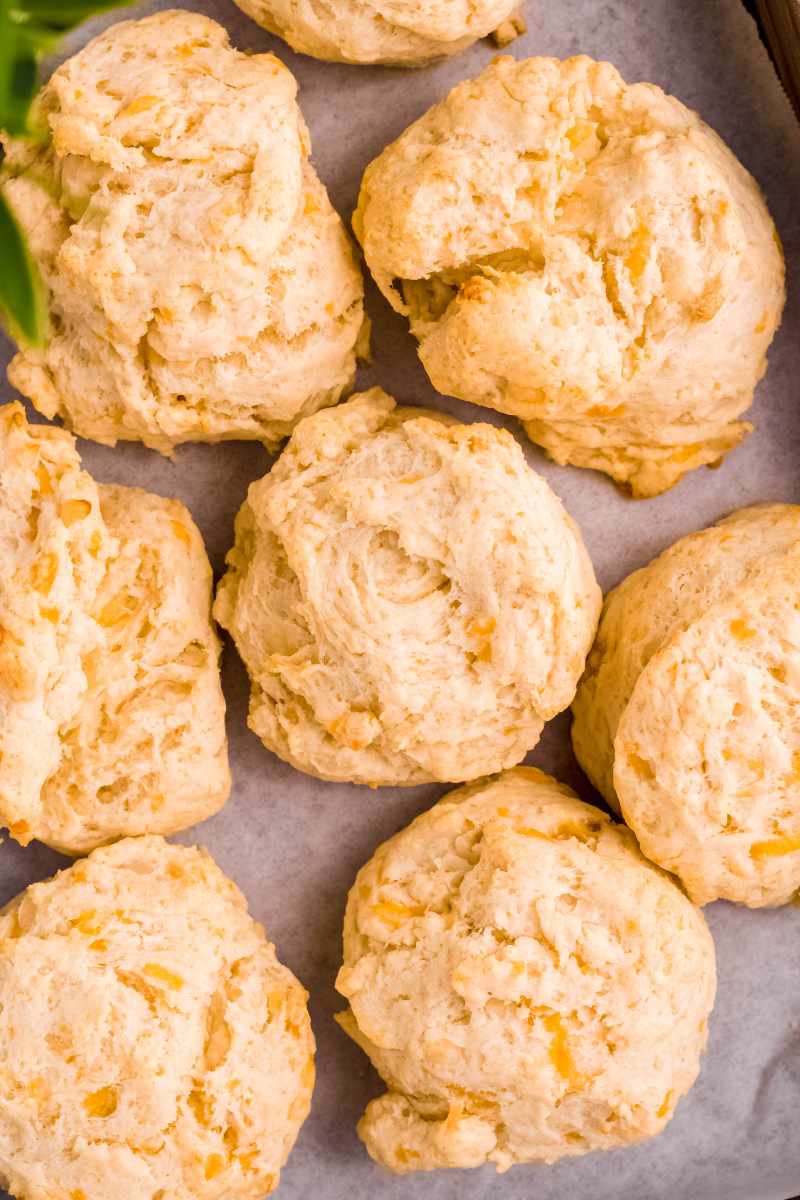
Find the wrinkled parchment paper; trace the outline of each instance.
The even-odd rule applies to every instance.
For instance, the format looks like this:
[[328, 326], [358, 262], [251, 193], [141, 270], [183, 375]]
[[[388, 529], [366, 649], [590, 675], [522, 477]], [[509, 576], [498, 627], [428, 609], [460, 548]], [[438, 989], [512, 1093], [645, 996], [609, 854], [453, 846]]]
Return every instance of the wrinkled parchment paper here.
[[[373, 1165], [355, 1135], [355, 1123], [368, 1100], [383, 1089], [364, 1057], [331, 1020], [342, 1005], [334, 990], [345, 900], [356, 871], [379, 843], [448, 789], [435, 786], [377, 790], [318, 782], [277, 761], [245, 727], [248, 684], [230, 643], [223, 663], [235, 791], [225, 811], [180, 839], [204, 843], [243, 890], [284, 960], [308, 987], [318, 1047], [318, 1080], [312, 1111], [280, 1183], [280, 1200], [596, 1200], [782, 1200], [800, 1193], [800, 908], [754, 912], [717, 902], [706, 910], [717, 944], [719, 992], [701, 1077], [662, 1136], [636, 1148], [564, 1161], [561, 1165], [516, 1167], [500, 1178], [490, 1168], [395, 1177]], [[374, 363], [361, 373], [361, 385], [380, 383], [404, 401], [442, 407], [462, 417], [506, 424], [524, 442], [530, 462], [544, 474], [580, 524], [604, 589], [688, 531], [707, 525], [732, 509], [760, 500], [800, 501], [800, 133], [752, 23], [739, 0], [527, 0], [528, 34], [509, 49], [513, 55], [586, 53], [613, 61], [628, 80], [653, 80], [701, 112], [761, 182], [784, 243], [789, 271], [789, 303], [752, 414], [757, 431], [716, 470], [697, 470], [666, 495], [647, 501], [629, 501], [598, 473], [550, 465], [510, 419], [435, 395], [425, 377], [404, 324], [371, 288], [368, 301], [374, 324]], [[324, 64], [294, 55], [283, 43], [264, 34], [227, 0], [183, 0], [225, 24], [240, 49], [273, 49], [300, 78], [301, 103], [312, 133], [314, 162], [338, 209], [349, 219], [366, 162], [459, 80], [477, 73], [497, 51], [485, 41], [448, 63], [416, 72]], [[270, 465], [264, 450], [250, 443], [181, 447], [172, 462], [130, 443], [113, 450], [83, 442], [84, 465], [100, 480], [135, 484], [186, 501], [203, 532], [217, 573], [232, 538], [232, 521], [249, 483]], [[66, 862], [37, 844], [25, 849], [7, 840], [0, 848], [0, 906], [28, 883], [47, 876]], [[570, 754], [567, 717], [552, 722], [530, 760], [594, 798]], [[166, 3], [142, 3], [126, 11], [142, 15]]]

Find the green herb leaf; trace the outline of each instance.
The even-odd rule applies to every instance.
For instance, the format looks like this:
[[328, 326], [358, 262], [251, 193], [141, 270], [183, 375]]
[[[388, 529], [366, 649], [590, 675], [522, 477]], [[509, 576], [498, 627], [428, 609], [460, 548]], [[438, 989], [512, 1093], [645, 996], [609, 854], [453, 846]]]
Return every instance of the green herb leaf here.
[[119, 6], [128, 0], [68, 0], [64, 4], [55, 0], [3, 0], [12, 21], [21, 24], [32, 22], [42, 27], [63, 32], [75, 27], [95, 15]]
[[[30, 0], [0, 0], [0, 128], [8, 135], [44, 141], [48, 135], [31, 114], [31, 107], [38, 89], [39, 66], [42, 58], [55, 50], [62, 35], [92, 16], [119, 6], [124, 0]], [[43, 344], [46, 325], [43, 285], [25, 244], [24, 238], [4, 198], [0, 193], [0, 313], [14, 338], [36, 345]]]
[[44, 136], [35, 129], [30, 120], [31, 104], [38, 88], [38, 70], [41, 57], [57, 44], [58, 34], [48, 35], [32, 26], [19, 26], [7, 21], [0, 2], [0, 127], [9, 134], [16, 137]]
[[119, 6], [119, 0], [69, 0], [64, 5], [52, 0], [0, 0], [0, 127], [13, 136], [41, 137], [42, 133], [30, 124], [29, 111], [38, 88], [38, 68], [42, 57], [53, 52], [64, 33], [92, 16]]
[[29, 255], [24, 238], [4, 197], [0, 193], [0, 245], [2, 249], [2, 258], [0, 262], [0, 310], [12, 335], [16, 340], [39, 346], [43, 344], [46, 326], [46, 307], [44, 301], [44, 290], [37, 271]]

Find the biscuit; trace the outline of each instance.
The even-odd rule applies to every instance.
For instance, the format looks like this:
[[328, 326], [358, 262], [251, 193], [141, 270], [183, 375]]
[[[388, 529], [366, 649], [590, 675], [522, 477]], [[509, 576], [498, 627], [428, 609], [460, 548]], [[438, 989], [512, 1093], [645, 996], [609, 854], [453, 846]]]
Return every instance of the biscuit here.
[[423, 0], [410, 5], [403, 0], [345, 0], [334, 6], [321, 6], [312, 0], [235, 0], [239, 7], [265, 29], [285, 39], [294, 50], [325, 60], [355, 63], [381, 63], [402, 66], [420, 66], [440, 58], [459, 53], [478, 40], [492, 34], [499, 45], [505, 45], [526, 30], [518, 0]]
[[19, 1200], [150, 1200], [262, 1200], [274, 1187], [309, 1108], [314, 1078], [314, 1046], [303, 989], [250, 916], [243, 896], [204, 851], [171, 845], [154, 836], [121, 841], [22, 893], [0, 916], [0, 1184]]
[[784, 304], [784, 269], [779, 240], [757, 185], [719, 138], [695, 114], [651, 84], [626, 85], [613, 66], [580, 56], [566, 61], [500, 57], [475, 79], [463, 82], [384, 150], [365, 172], [353, 225], [374, 278], [394, 308], [409, 318], [423, 364], [437, 390], [522, 418], [527, 432], [555, 461], [603, 470], [640, 496], [657, 495], [694, 467], [720, 460], [752, 427], [737, 419], [750, 403]]
[[301, 423], [271, 473], [252, 485], [237, 519], [235, 541], [215, 604], [216, 619], [232, 634], [252, 680], [249, 724], [268, 748], [299, 769], [325, 779], [389, 785], [468, 779], [518, 763], [538, 740], [544, 722], [570, 704], [597, 623], [599, 594], [592, 567], [576, 526], [546, 483], [527, 466], [521, 448], [507, 432], [484, 424], [464, 425], [433, 412], [398, 407], [377, 387]]
[[344, 930], [344, 962], [336, 984], [351, 1006], [338, 1020], [368, 1055], [389, 1089], [368, 1106], [358, 1131], [372, 1157], [395, 1172], [493, 1164], [498, 1168], [630, 1145], [661, 1132], [697, 1076], [715, 991], [714, 943], [702, 916], [670, 878], [642, 857], [630, 832], [537, 769], [519, 768], [451, 793], [380, 848], [359, 874], [348, 900]]
[[336, 402], [352, 383], [363, 320], [361, 275], [345, 231], [308, 159], [310, 142], [296, 99], [297, 81], [273, 55], [247, 55], [232, 48], [222, 27], [199, 14], [174, 11], [113, 25], [57, 70], [42, 92], [38, 110], [53, 136], [47, 147], [7, 140], [2, 189], [25, 231], [49, 290], [51, 329], [45, 349], [22, 348], [9, 368], [9, 380], [49, 418], [58, 415], [81, 436], [112, 445], [119, 439], [139, 440], [167, 454], [179, 442], [250, 438], [274, 445], [288, 434], [299, 417]]
[[150, 832], [171, 833], [205, 819], [223, 806], [230, 789], [223, 697], [218, 672], [219, 645], [210, 620], [211, 570], [200, 534], [183, 504], [133, 488], [99, 485], [82, 469], [72, 436], [59, 428], [27, 424], [21, 404], [0, 407], [0, 821], [22, 845], [36, 838], [68, 854], [79, 854], [120, 836]]
[[574, 704], [573, 744], [581, 765], [609, 803], [622, 812], [648, 858], [678, 875], [691, 898], [700, 905], [721, 898], [756, 907], [786, 903], [800, 885], [800, 506], [773, 504], [743, 509], [714, 526], [683, 538], [644, 568], [633, 573], [607, 597], [598, 635]]

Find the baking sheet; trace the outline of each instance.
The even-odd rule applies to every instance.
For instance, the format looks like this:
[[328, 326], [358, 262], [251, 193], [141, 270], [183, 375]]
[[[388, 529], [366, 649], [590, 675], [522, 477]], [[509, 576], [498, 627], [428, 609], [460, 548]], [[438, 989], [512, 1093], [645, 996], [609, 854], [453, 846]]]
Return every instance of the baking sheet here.
[[[342, 1005], [334, 990], [346, 893], [356, 872], [375, 847], [448, 789], [435, 786], [380, 791], [313, 781], [275, 759], [246, 728], [247, 682], [231, 644], [223, 660], [235, 791], [225, 811], [178, 840], [203, 842], [244, 891], [284, 960], [308, 987], [318, 1047], [318, 1079], [313, 1108], [282, 1178], [280, 1200], [482, 1200], [562, 1200], [785, 1200], [800, 1190], [800, 908], [753, 912], [718, 902], [705, 910], [718, 946], [719, 989], [702, 1076], [662, 1136], [638, 1147], [544, 1166], [517, 1167], [499, 1178], [491, 1168], [394, 1177], [372, 1163], [355, 1135], [355, 1122], [369, 1099], [384, 1089], [362, 1054], [331, 1021]], [[629, 501], [599, 474], [551, 465], [511, 420], [436, 395], [426, 381], [404, 322], [370, 289], [369, 306], [374, 325], [374, 363], [360, 373], [361, 386], [379, 383], [404, 401], [442, 407], [462, 417], [505, 424], [523, 440], [530, 462], [544, 474], [580, 524], [604, 589], [685, 533], [712, 522], [734, 508], [764, 499], [800, 500], [800, 132], [754, 27], [739, 0], [527, 0], [528, 34], [509, 48], [513, 55], [586, 53], [613, 61], [627, 79], [655, 81], [701, 112], [761, 182], [786, 248], [790, 299], [752, 415], [758, 429], [717, 471], [697, 470], [666, 495], [647, 501]], [[363, 167], [380, 149], [458, 80], [477, 73], [497, 51], [485, 42], [447, 63], [420, 72], [337, 66], [293, 55], [283, 43], [264, 34], [227, 0], [197, 1], [193, 6], [224, 22], [240, 49], [273, 49], [300, 78], [302, 107], [312, 133], [314, 162], [339, 211], [349, 219]], [[216, 572], [231, 541], [233, 518], [250, 482], [269, 467], [267, 454], [252, 443], [181, 447], [172, 463], [134, 444], [111, 449], [81, 442], [84, 464], [100, 480], [135, 484], [186, 501], [205, 536]], [[28, 883], [48, 876], [66, 861], [37, 844], [25, 849], [7, 840], [0, 848], [0, 906]], [[565, 715], [551, 723], [529, 760], [572, 784], [585, 799], [596, 799], [572, 758]], [[171, 4], [145, 2], [124, 11], [139, 15]]]

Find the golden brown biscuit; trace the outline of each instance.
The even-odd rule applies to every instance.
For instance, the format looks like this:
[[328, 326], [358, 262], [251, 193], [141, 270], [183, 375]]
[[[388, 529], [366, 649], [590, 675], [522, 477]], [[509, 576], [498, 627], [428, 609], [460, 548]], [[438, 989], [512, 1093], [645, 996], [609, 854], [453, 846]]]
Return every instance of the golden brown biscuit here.
[[528, 467], [518, 443], [505, 431], [483, 424], [464, 425], [423, 410], [400, 408], [377, 388], [302, 422], [270, 473], [252, 486], [236, 521], [236, 539], [215, 603], [216, 618], [232, 634], [252, 679], [249, 725], [275, 753], [298, 768], [322, 778], [373, 784], [409, 785], [434, 780], [464, 780], [517, 763], [538, 740], [544, 722], [570, 704], [594, 632], [600, 595], [579, 531], [547, 484]]
[[800, 883], [800, 507], [776, 504], [743, 509], [713, 527], [683, 538], [646, 567], [634, 573], [608, 595], [598, 635], [574, 704], [573, 743], [581, 764], [608, 801], [622, 812], [649, 858], [677, 874], [696, 904], [722, 898], [757, 907], [788, 902]]
[[336, 984], [351, 1006], [339, 1022], [367, 1053], [389, 1089], [368, 1106], [358, 1130], [373, 1158], [397, 1172], [493, 1164], [501, 1171], [518, 1162], [545, 1161], [633, 1144], [660, 1132], [697, 1076], [715, 990], [714, 944], [702, 916], [670, 879], [642, 857], [630, 832], [538, 770], [519, 768], [453, 792], [378, 849], [351, 889], [344, 927], [344, 962]]
[[407, 66], [420, 66], [442, 57], [459, 53], [479, 39], [493, 33], [498, 44], [506, 45], [526, 29], [519, 0], [415, 0], [410, 4], [405, 0], [342, 0], [334, 6], [322, 6], [312, 0], [235, 0], [239, 7], [267, 30], [284, 38], [295, 50], [324, 60], [357, 63], [380, 63]]
[[698, 465], [715, 462], [751, 429], [736, 418], [750, 405], [784, 302], [784, 272], [779, 240], [757, 185], [717, 136], [695, 114], [651, 84], [627, 85], [612, 65], [582, 58], [514, 60], [503, 56], [475, 79], [463, 82], [384, 150], [365, 171], [354, 226], [374, 278], [395, 309], [408, 315], [424, 366], [437, 390], [520, 417], [527, 431], [558, 462], [600, 469], [642, 496], [661, 492]]
[[96, 484], [82, 468], [72, 437], [60, 428], [27, 424], [21, 404], [0, 407], [0, 820], [23, 845], [35, 837], [66, 853], [78, 854], [121, 836], [149, 832], [171, 833], [203, 820], [222, 807], [230, 789], [223, 703], [218, 670], [219, 645], [210, 620], [211, 570], [200, 534], [183, 504], [136, 489]]
[[21, 1200], [256, 1200], [271, 1192], [308, 1111], [314, 1076], [314, 1047], [304, 991], [247, 912], [244, 897], [207, 854], [151, 837], [121, 841], [22, 893], [0, 916], [0, 1186]]
[[43, 90], [39, 109], [53, 136], [46, 148], [25, 142], [7, 142], [2, 186], [25, 231], [50, 291], [51, 332], [45, 350], [20, 349], [8, 377], [48, 417], [60, 416], [80, 435], [109, 444], [132, 438], [167, 453], [180, 442], [243, 438], [274, 444], [288, 434], [299, 417], [338, 400], [354, 379], [356, 348], [363, 322], [361, 276], [344, 229], [309, 161], [309, 137], [296, 101], [297, 82], [273, 55], [247, 55], [231, 48], [224, 28], [199, 14], [176, 10], [114, 25], [59, 68]]

